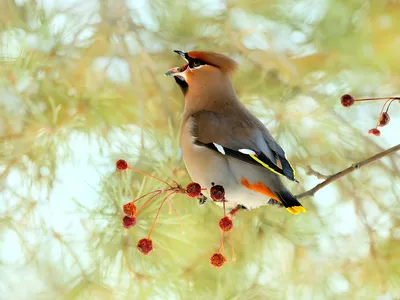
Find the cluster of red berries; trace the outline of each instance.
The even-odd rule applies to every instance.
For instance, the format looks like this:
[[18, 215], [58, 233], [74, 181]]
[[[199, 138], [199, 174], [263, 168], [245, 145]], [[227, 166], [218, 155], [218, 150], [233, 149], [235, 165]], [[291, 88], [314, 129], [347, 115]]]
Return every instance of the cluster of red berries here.
[[378, 118], [376, 126], [368, 131], [368, 133], [376, 136], [380, 136], [380, 130], [377, 128], [386, 126], [389, 122], [390, 121], [390, 117], [388, 113], [390, 107], [393, 102], [393, 101], [398, 100], [400, 103], [400, 97], [393, 97], [371, 98], [367, 98], [355, 99], [352, 95], [348, 94], [345, 94], [341, 96], [341, 103], [344, 107], [348, 107], [352, 105], [356, 102], [371, 101], [382, 100], [386, 100], [383, 106], [380, 114]]
[[[150, 253], [153, 249], [153, 242], [151, 239], [151, 234], [159, 215], [161, 208], [167, 199], [174, 194], [178, 193], [185, 194], [190, 198], [198, 198], [202, 196], [202, 192], [206, 188], [201, 188], [200, 184], [193, 182], [189, 183], [184, 189], [180, 185], [172, 186], [158, 178], [135, 169], [131, 168], [125, 160], [118, 160], [116, 163], [116, 168], [121, 171], [129, 169], [133, 171], [158, 180], [167, 185], [168, 189], [153, 191], [123, 205], [123, 211], [125, 215], [122, 220], [122, 224], [124, 228], [129, 229], [136, 225], [138, 215], [142, 209], [148, 205], [152, 200], [162, 193], [167, 193], [167, 195], [161, 203], [156, 216], [150, 230], [147, 238], [144, 238], [138, 241], [137, 246], [138, 251], [146, 255]], [[211, 256], [210, 261], [211, 265], [218, 268], [222, 266], [227, 260], [221, 252], [223, 251], [223, 245], [224, 233], [229, 232], [233, 227], [233, 223], [232, 218], [239, 209], [239, 207], [235, 208], [226, 215], [225, 204], [225, 189], [220, 185], [213, 185], [209, 191], [211, 199], [216, 202], [222, 202], [224, 210], [224, 217], [220, 219], [219, 224], [221, 235], [220, 247], [218, 251]], [[135, 204], [137, 201], [151, 195], [151, 196], [138, 210]]]

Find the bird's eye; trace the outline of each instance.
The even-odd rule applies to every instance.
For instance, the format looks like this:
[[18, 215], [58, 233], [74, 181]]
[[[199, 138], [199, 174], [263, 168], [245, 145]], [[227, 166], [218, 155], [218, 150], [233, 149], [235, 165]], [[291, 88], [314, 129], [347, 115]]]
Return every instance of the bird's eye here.
[[200, 66], [205, 64], [204, 62], [198, 59], [196, 59], [191, 62], [191, 67], [198, 68], [196, 67], [200, 67]]

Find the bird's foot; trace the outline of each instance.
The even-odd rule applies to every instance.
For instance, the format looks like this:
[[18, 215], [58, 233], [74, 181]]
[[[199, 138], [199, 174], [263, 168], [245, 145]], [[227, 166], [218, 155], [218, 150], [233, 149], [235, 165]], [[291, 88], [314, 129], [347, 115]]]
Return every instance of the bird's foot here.
[[197, 198], [199, 200], [199, 204], [202, 205], [206, 203], [207, 199], [208, 198], [201, 193]]

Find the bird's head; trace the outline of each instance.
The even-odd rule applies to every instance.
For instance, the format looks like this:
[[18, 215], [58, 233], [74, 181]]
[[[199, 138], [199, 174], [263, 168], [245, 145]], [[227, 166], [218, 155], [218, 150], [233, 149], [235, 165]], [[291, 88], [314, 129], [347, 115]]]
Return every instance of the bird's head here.
[[229, 78], [228, 74], [234, 71], [237, 67], [236, 62], [224, 55], [212, 52], [195, 51], [185, 52], [178, 50], [173, 50], [185, 60], [185, 64], [181, 67], [176, 67], [172, 68], [165, 73], [166, 76], [173, 76], [176, 82], [180, 87], [184, 95], [186, 96], [190, 93], [196, 93], [196, 91], [204, 91], [204, 89], [213, 89], [214, 86], [217, 87], [221, 84], [224, 79]]

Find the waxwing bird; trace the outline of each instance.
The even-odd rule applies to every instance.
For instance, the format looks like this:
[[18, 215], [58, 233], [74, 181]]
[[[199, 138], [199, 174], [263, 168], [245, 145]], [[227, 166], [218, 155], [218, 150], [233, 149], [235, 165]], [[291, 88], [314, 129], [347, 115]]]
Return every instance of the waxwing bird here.
[[252, 209], [267, 204], [270, 198], [280, 203], [291, 213], [296, 214], [306, 211], [297, 199], [284, 186], [281, 179], [285, 177], [290, 180], [295, 181], [295, 172], [286, 157], [284, 151], [274, 139], [266, 128], [244, 105], [238, 98], [229, 75], [237, 68], [237, 64], [231, 59], [224, 55], [211, 52], [195, 51], [186, 52], [175, 50], [186, 62], [181, 68], [175, 67], [166, 72], [165, 76], [172, 76], [182, 91], [185, 99], [184, 109], [181, 123], [180, 142], [184, 161], [189, 174], [193, 180], [209, 190], [214, 184], [223, 186], [225, 190], [226, 205], [233, 208], [239, 205]]

